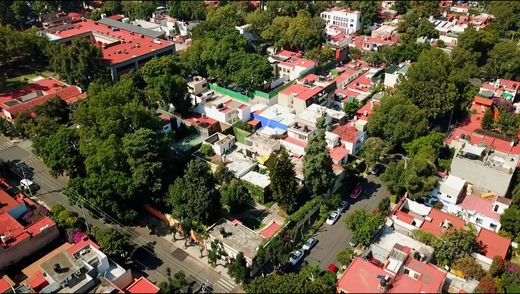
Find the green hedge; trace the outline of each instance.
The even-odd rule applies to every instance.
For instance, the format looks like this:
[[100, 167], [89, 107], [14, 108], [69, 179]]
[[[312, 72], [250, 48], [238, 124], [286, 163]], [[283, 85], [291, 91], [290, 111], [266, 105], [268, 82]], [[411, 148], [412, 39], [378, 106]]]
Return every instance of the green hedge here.
[[260, 188], [262, 187], [257, 186], [245, 181], [242, 181], [243, 185], [244, 184], [251, 194], [251, 195], [255, 200], [257, 202], [261, 204], [263, 204], [270, 201], [270, 191], [268, 187], [265, 189]]
[[306, 203], [295, 212], [286, 218], [286, 223], [290, 221], [297, 223], [305, 217], [309, 211], [311, 211], [317, 203], [318, 202], [318, 198], [314, 198]]

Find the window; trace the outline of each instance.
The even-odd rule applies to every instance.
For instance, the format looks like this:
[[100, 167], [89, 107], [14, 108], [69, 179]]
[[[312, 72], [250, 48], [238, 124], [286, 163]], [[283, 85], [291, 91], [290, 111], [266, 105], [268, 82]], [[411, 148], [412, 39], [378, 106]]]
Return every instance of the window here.
[[477, 217], [476, 219], [476, 223], [480, 225], [481, 224], [483, 223], [483, 219]]
[[352, 28], [353, 26], [353, 24], [348, 25]]
[[404, 268], [404, 269], [403, 273], [407, 275], [410, 273], [409, 269], [408, 268]]
[[496, 224], [492, 223], [491, 222], [490, 227], [492, 230], [496, 230], [498, 226]]
[[496, 212], [498, 211], [499, 205], [495, 205], [493, 211]]

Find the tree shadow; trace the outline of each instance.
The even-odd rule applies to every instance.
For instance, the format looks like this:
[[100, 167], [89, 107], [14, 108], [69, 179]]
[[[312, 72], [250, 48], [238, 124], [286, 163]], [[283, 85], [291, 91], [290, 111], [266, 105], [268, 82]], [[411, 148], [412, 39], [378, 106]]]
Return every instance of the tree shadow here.
[[148, 269], [155, 270], [160, 267], [164, 262], [156, 256], [154, 247], [152, 241], [142, 246], [139, 247], [133, 252], [132, 259], [134, 262], [134, 266], [142, 271], [144, 271]]

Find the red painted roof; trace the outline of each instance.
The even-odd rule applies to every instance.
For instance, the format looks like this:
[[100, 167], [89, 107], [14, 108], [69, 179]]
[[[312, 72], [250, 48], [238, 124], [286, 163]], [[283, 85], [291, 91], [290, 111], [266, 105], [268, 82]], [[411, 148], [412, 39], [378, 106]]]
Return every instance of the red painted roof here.
[[273, 221], [272, 223], [262, 230], [261, 230], [259, 234], [265, 238], [270, 238], [275, 235], [275, 233], [279, 231], [281, 227], [281, 225]]
[[348, 89], [335, 89], [335, 93], [337, 94], [341, 94], [345, 96], [345, 98], [341, 101], [345, 102], [349, 102], [348, 101], [350, 97], [354, 97], [354, 98], [360, 95], [360, 93], [353, 91], [352, 91]]
[[364, 75], [361, 75], [355, 79], [348, 84], [347, 84], [346, 88], [352, 90], [356, 90], [364, 92], [368, 92], [372, 83], [371, 79], [370, 79]]
[[283, 50], [275, 54], [278, 56], [287, 58], [292, 57], [299, 57], [302, 55], [299, 53], [287, 50]]
[[307, 147], [307, 143], [305, 142], [292, 137], [287, 136], [284, 140], [285, 141], [294, 145], [299, 146], [305, 148]]
[[65, 84], [57, 80], [51, 79], [42, 79], [44, 80], [37, 81], [12, 90], [7, 92], [0, 93], [0, 104], [3, 104], [8, 101], [19, 98], [22, 96], [33, 93], [37, 91], [41, 91], [45, 94], [49, 94], [58, 92], [66, 86]]
[[0, 213], [9, 211], [9, 210], [18, 206], [23, 203], [23, 196], [20, 196], [21, 194], [15, 197], [10, 196], [8, 193], [1, 189], [0, 190], [0, 204], [1, 202], [0, 209]]
[[500, 220], [500, 214], [493, 211], [493, 207], [496, 197], [486, 198], [482, 198], [478, 196], [474, 195], [470, 195], [464, 197], [459, 205], [464, 209], [477, 212], [488, 217], [496, 220]]
[[520, 90], [520, 82], [518, 81], [509, 80], [505, 79], [500, 79], [500, 83], [501, 87], [502, 87], [508, 90], [512, 90], [517, 91], [515, 90]]
[[479, 96], [474, 96], [474, 101], [475, 103], [489, 107], [492, 106], [494, 100]]
[[333, 160], [334, 161], [340, 161], [347, 157], [349, 153], [349, 151], [343, 147], [339, 146], [341, 147], [335, 147], [329, 150], [331, 157]]
[[71, 247], [66, 251], [69, 255], [73, 255], [83, 249], [88, 246], [91, 246], [97, 249], [99, 249], [100, 248], [98, 244], [93, 241], [89, 239], [85, 240], [83, 240]]
[[125, 17], [122, 15], [111, 15], [113, 16], [108, 16], [108, 18], [114, 20], [118, 20], [118, 21], [123, 19]]
[[203, 117], [203, 116], [199, 114], [195, 114], [193, 115], [182, 119], [186, 122], [192, 125], [201, 126], [202, 124], [206, 124], [205, 128], [206, 127], [208, 127], [217, 123], [218, 123], [218, 121], [208, 117], [207, 116]]
[[346, 123], [348, 124], [341, 125], [336, 127], [332, 132], [340, 136], [341, 140], [347, 142], [352, 143], [356, 142], [359, 138], [358, 133], [361, 133], [355, 127], [350, 125], [350, 123]]
[[479, 233], [477, 237], [477, 242], [481, 243], [482, 249], [482, 254], [491, 259], [492, 259], [496, 256], [499, 256], [505, 259], [508, 251], [511, 244], [511, 240], [496, 233], [492, 231], [482, 228]]
[[[396, 285], [394, 283], [391, 292], [398, 293], [410, 292], [421, 293], [440, 293], [442, 289], [446, 276], [446, 272], [429, 263], [424, 263], [417, 260], [411, 257], [410, 257], [405, 261], [405, 266], [414, 271], [420, 273], [420, 277], [416, 281], [420, 283], [420, 291], [414, 291], [406, 290], [406, 288], [400, 288]], [[401, 285], [406, 287], [406, 282]]]
[[[368, 101], [365, 105], [356, 111], [356, 115], [357, 114], [359, 119], [368, 120], [368, 118], [373, 112], [373, 107], [377, 106], [379, 103], [376, 101]], [[365, 111], [367, 111], [367, 115], [366, 116], [364, 115]]]
[[3, 278], [0, 278], [0, 293], [2, 293], [6, 292], [11, 289], [11, 285]]
[[442, 223], [443, 225], [444, 220], [448, 220], [452, 225], [453, 228], [458, 229], [462, 229], [465, 225], [465, 221], [460, 218], [444, 212], [433, 207], [428, 215], [432, 220], [428, 221], [424, 220], [423, 224], [421, 226], [421, 230], [428, 232], [438, 237], [442, 236], [443, 232]]
[[491, 84], [489, 83], [483, 83], [481, 86], [482, 89], [490, 90], [492, 91], [496, 91], [497, 88]]
[[411, 224], [414, 219], [414, 217], [413, 216], [403, 212], [399, 210], [394, 213], [394, 214], [398, 219], [408, 224]]
[[[45, 278], [42, 271], [38, 271], [34, 273], [34, 277], [30, 280], [28, 282], [29, 287], [30, 287], [37, 292], [38, 292], [50, 283], [45, 279]], [[1, 291], [0, 291], [1, 294], [3, 292]]]
[[300, 99], [305, 101], [315, 96], [323, 90], [324, 88], [318, 86], [311, 88], [298, 83], [296, 83], [292, 85], [281, 91], [280, 93], [286, 95], [295, 95], [294, 98]]
[[342, 291], [348, 293], [379, 293], [379, 281], [376, 276], [380, 275], [385, 276], [389, 274], [381, 268], [357, 256], [352, 262], [339, 279], [337, 285], [338, 293]]
[[131, 285], [126, 288], [125, 292], [130, 293], [159, 293], [160, 289], [161, 288], [159, 288], [144, 277], [140, 277], [140, 278], [134, 281]]
[[64, 38], [95, 32], [109, 37], [122, 40], [121, 42], [110, 45], [105, 48], [102, 48], [103, 58], [105, 61], [111, 64], [118, 64], [132, 59], [138, 56], [153, 52], [160, 49], [174, 46], [173, 43], [165, 40], [160, 40], [160, 44], [154, 42], [154, 38], [146, 36], [141, 37], [140, 34], [134, 33], [121, 29], [114, 31], [108, 26], [88, 19], [73, 22], [74, 27], [70, 29], [53, 33], [55, 35]]

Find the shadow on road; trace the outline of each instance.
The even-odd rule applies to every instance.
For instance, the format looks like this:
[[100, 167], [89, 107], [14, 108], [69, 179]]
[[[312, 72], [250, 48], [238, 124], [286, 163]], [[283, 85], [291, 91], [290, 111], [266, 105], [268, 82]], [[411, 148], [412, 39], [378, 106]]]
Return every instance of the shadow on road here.
[[139, 268], [141, 271], [150, 270], [155, 270], [163, 264], [163, 261], [154, 255], [153, 243], [149, 243], [144, 246], [140, 246], [134, 251], [133, 258], [135, 262], [135, 266]]

